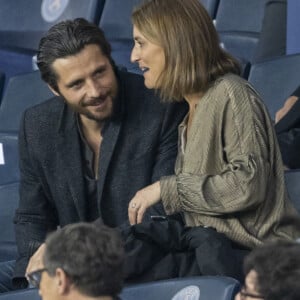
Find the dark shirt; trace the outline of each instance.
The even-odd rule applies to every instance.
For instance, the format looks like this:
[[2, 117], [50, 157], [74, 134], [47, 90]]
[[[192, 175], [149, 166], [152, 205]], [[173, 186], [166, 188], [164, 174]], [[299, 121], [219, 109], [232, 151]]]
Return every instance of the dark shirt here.
[[95, 157], [94, 153], [88, 144], [86, 140], [82, 131], [79, 116], [77, 116], [77, 126], [80, 138], [80, 143], [82, 159], [83, 174], [85, 190], [86, 195], [86, 199], [88, 199], [88, 203], [86, 203], [87, 207], [87, 221], [93, 221], [99, 218], [98, 198], [97, 187], [98, 181], [95, 174], [94, 169], [94, 163]]
[[286, 54], [286, 41], [287, 19], [287, 0], [268, 0], [265, 5], [264, 16], [259, 40], [256, 49], [254, 61], [259, 62], [272, 58]]

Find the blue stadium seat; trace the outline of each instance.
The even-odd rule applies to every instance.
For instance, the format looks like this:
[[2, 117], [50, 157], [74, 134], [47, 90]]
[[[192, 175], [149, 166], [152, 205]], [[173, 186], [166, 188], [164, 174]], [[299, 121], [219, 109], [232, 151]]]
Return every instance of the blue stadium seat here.
[[[179, 278], [168, 280], [148, 283], [129, 286], [124, 288], [119, 297], [123, 300], [180, 300], [184, 299], [195, 300], [233, 300], [240, 287], [239, 282], [231, 278], [225, 277], [201, 276], [203, 277], [185, 278]], [[40, 300], [37, 289], [28, 289], [21, 291], [17, 291], [0, 294], [0, 300]]]
[[264, 10], [264, 15], [261, 29], [258, 42], [253, 60], [254, 63], [261, 62], [267, 59], [275, 58], [276, 57], [286, 55], [286, 45], [287, 23], [287, 0], [267, 0]]
[[5, 75], [4, 73], [0, 71], [0, 105], [1, 103], [2, 94], [5, 82]]
[[10, 134], [0, 133], [0, 185], [7, 184], [19, 181], [20, 177], [19, 172], [18, 159], [19, 161], [18, 142], [18, 138], [16, 134]]
[[137, 73], [141, 73], [136, 64], [131, 64], [130, 59], [131, 52], [133, 45], [133, 38], [132, 31], [133, 29], [131, 21], [131, 15], [134, 7], [142, 3], [142, 0], [110, 0], [105, 2], [105, 3], [100, 21], [99, 26], [104, 32], [107, 39], [110, 43], [112, 47], [112, 56], [117, 65], [125, 67], [129, 71]]
[[98, 24], [105, 0], [62, 0], [58, 1], [48, 0], [32, 0], [28, 1], [20, 0], [14, 0], [12, 1], [0, 1], [0, 69], [4, 70], [8, 77], [17, 74], [32, 71], [32, 57], [35, 53], [37, 49], [39, 41], [43, 34], [47, 30], [54, 24], [65, 19], [72, 19], [78, 17], [83, 17], [97, 24]]
[[213, 20], [214, 18], [215, 20], [216, 15], [219, 2], [219, 0], [200, 0], [200, 1], [206, 9]]
[[13, 219], [15, 213], [15, 209], [17, 208], [19, 197], [19, 183], [10, 183], [12, 184], [0, 185], [0, 226], [1, 230], [0, 239], [0, 261], [5, 261], [12, 260], [16, 258], [17, 251], [16, 247], [14, 230]]
[[300, 54], [291, 55], [283, 56], [252, 65], [248, 79], [260, 94], [268, 109], [272, 118], [275, 119], [275, 113], [280, 109], [287, 98], [299, 85], [300, 58]]
[[291, 201], [299, 213], [300, 213], [300, 169], [295, 169], [293, 170], [289, 170], [285, 171], [285, 180], [289, 196]]
[[122, 300], [134, 300], [138, 299], [149, 300], [164, 300], [169, 299], [175, 300], [184, 299], [199, 300], [197, 299], [206, 300], [233, 300], [236, 293], [238, 292], [240, 285], [238, 281], [229, 277], [213, 276], [198, 276], [200, 277], [182, 278], [178, 278], [135, 285], [129, 286], [124, 288], [120, 296]]
[[0, 300], [41, 300], [41, 298], [38, 293], [38, 290], [34, 288], [30, 289], [20, 290], [4, 293], [0, 294]]
[[298, 0], [288, 0], [287, 3], [287, 50], [286, 48], [287, 54], [291, 54], [300, 53], [300, 20], [299, 16], [300, 6], [300, 1]]
[[0, 132], [6, 132], [14, 133], [18, 132], [21, 116], [24, 110], [29, 107], [39, 103], [53, 97], [52, 93], [46, 84], [41, 80], [39, 71], [35, 71], [28, 73], [24, 74], [15, 76], [10, 78], [7, 87], [3, 96], [2, 103], [0, 107]]
[[266, 0], [220, 0], [215, 20], [215, 25], [225, 49], [234, 56], [242, 61], [251, 62], [254, 57], [256, 47], [258, 43], [260, 30], [261, 30], [264, 13], [264, 9]]

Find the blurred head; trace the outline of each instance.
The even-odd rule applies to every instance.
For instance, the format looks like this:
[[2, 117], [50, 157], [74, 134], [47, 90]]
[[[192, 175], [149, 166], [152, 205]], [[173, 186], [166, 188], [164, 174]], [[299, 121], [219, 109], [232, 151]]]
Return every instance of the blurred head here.
[[254, 298], [268, 300], [295, 300], [300, 299], [300, 288], [299, 284], [300, 276], [300, 243], [282, 241], [262, 246], [253, 250], [246, 258], [244, 264], [244, 272], [246, 276], [245, 281], [245, 285], [241, 292], [236, 296], [236, 300], [250, 300]]
[[[209, 87], [209, 85], [219, 77], [229, 72], [236, 73], [240, 72], [238, 63], [220, 47], [217, 33], [210, 17], [198, 0], [148, 0], [133, 11], [132, 18], [134, 33], [135, 45], [132, 51], [131, 59], [139, 64], [145, 76], [145, 84], [149, 83], [149, 86], [160, 90], [161, 94], [164, 98], [173, 98], [179, 100], [185, 95], [194, 93], [203, 92]], [[152, 48], [149, 50], [149, 43]]]
[[72, 299], [77, 294], [89, 297], [115, 297], [121, 290], [123, 282], [123, 270], [124, 252], [121, 239], [115, 230], [107, 227], [103, 225], [101, 226], [85, 223], [76, 223], [78, 224], [69, 225], [49, 235], [46, 241], [45, 253], [43, 258], [44, 266], [44, 270], [41, 275], [41, 280], [39, 288], [43, 300], [64, 299]]

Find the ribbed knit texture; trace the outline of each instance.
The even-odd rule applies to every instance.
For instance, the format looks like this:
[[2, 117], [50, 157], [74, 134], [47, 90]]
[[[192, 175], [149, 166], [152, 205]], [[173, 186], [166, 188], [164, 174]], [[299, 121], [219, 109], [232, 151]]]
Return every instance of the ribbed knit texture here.
[[[161, 195], [165, 210], [169, 214], [183, 210], [187, 226], [194, 226], [204, 225], [213, 227], [219, 232], [223, 232], [231, 239], [245, 246], [252, 248], [266, 240], [274, 238], [282, 238], [287, 239], [299, 237], [300, 233], [295, 231], [291, 227], [279, 228], [276, 223], [287, 214], [296, 214], [295, 210], [289, 202], [284, 182], [284, 177], [281, 157], [271, 120], [265, 107], [254, 89], [245, 81], [237, 76], [230, 74], [218, 79], [198, 103], [191, 127], [189, 128], [184, 154], [179, 144], [179, 152], [175, 168], [175, 175], [161, 178]], [[179, 127], [179, 135], [186, 125], [186, 119]]]

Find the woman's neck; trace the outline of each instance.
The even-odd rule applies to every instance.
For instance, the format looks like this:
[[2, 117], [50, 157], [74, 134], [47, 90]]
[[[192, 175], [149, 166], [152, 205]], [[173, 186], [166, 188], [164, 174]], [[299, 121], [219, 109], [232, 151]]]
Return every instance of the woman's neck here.
[[189, 108], [189, 114], [187, 122], [187, 131], [189, 131], [191, 126], [194, 115], [194, 113], [196, 109], [197, 105], [201, 99], [204, 93], [200, 92], [202, 93], [197, 93], [188, 95], [183, 98], [188, 102]]
[[184, 98], [188, 103], [190, 111], [194, 110], [197, 105], [201, 99], [204, 93], [202, 92], [197, 93], [191, 94], [184, 96]]

